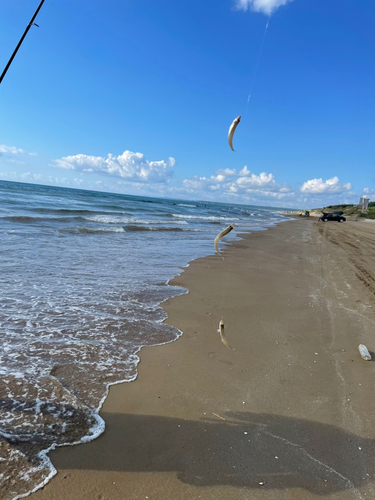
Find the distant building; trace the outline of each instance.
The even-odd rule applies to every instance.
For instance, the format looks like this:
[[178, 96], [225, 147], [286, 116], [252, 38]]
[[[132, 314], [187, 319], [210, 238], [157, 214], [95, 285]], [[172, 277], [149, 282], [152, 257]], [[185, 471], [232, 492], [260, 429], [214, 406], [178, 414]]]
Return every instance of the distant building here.
[[359, 201], [358, 207], [360, 207], [362, 211], [362, 213], [368, 210], [368, 208], [369, 198], [363, 197], [361, 197]]

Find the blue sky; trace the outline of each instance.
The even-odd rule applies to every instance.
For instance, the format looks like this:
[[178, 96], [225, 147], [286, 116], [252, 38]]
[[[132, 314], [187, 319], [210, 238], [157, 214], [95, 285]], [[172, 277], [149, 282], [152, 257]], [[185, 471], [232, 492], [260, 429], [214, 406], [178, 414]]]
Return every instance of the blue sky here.
[[[303, 208], [341, 202], [355, 203], [363, 193], [375, 201], [375, 101], [373, 97], [375, 76], [375, 2], [371, 0], [183, 0], [108, 0], [104, 3], [94, 0], [46, 0], [36, 20], [40, 27], [32, 27], [0, 87], [0, 179], [152, 196], [229, 201], [259, 205]], [[0, 71], [4, 67], [40, 0], [13, 0], [0, 3]], [[228, 127], [237, 115], [243, 116], [234, 136], [234, 153], [227, 142]]]

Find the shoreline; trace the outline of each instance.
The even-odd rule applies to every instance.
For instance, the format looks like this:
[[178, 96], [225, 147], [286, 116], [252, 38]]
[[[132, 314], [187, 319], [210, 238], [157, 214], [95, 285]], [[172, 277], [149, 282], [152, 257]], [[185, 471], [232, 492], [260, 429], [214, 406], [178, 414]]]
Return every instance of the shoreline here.
[[[68, 446], [75, 446], [93, 441], [99, 437], [105, 430], [105, 421], [100, 415], [101, 409], [109, 393], [110, 387], [116, 385], [135, 381], [138, 375], [138, 365], [140, 361], [139, 353], [143, 347], [147, 347], [147, 344], [139, 347], [133, 353], [137, 360], [135, 365], [136, 367], [136, 372], [132, 378], [119, 379], [106, 385], [105, 390], [95, 410], [89, 409], [90, 413], [94, 420], [93, 427], [90, 428], [90, 432], [84, 435], [81, 439], [69, 442], [59, 443], [54, 443], [47, 448], [42, 450], [38, 455], [38, 460], [40, 460], [40, 471], [47, 468], [48, 472], [40, 482], [31, 489], [19, 488], [19, 493], [15, 496], [8, 496], [13, 499], [24, 498], [44, 487], [58, 472], [50, 460], [49, 455], [53, 450]], [[170, 282], [177, 276], [181, 275], [196, 258], [192, 259], [176, 269], [176, 275], [170, 278], [163, 284], [167, 287], [171, 288], [175, 288], [174, 293], [157, 304], [158, 308], [162, 309], [162, 305], [170, 298], [189, 293], [188, 289], [181, 287], [175, 287]], [[175, 341], [179, 339], [183, 332], [173, 326], [176, 335], [172, 340], [168, 340], [154, 344], [148, 346], [161, 346]], [[155, 324], [166, 324], [167, 317], [164, 319], [157, 320]], [[12, 477], [5, 468], [2, 475]], [[266, 230], [267, 227], [260, 229], [252, 229], [255, 231]], [[10, 484], [15, 484], [14, 481], [11, 480]], [[230, 241], [225, 242], [230, 244]]]
[[[319, 297], [314, 291], [328, 293], [335, 280], [327, 277], [328, 262], [322, 265], [325, 255], [316, 256], [316, 251], [327, 238], [318, 231], [330, 231], [335, 237], [335, 227], [314, 227], [312, 221], [284, 221], [266, 231], [243, 234], [243, 240], [233, 242], [223, 250], [224, 260], [214, 255], [195, 260], [168, 284], [186, 287], [189, 293], [169, 299], [162, 305], [169, 316], [165, 322], [185, 332], [174, 342], [141, 350], [137, 379], [131, 383], [112, 386], [100, 413], [106, 424], [105, 433], [86, 445], [56, 449], [50, 456], [59, 473], [47, 486], [30, 496], [31, 500], [77, 498], [83, 499], [194, 498], [291, 498], [288, 493], [297, 489], [301, 498], [316, 498], [329, 492], [333, 498], [353, 498], [353, 488], [370, 488], [369, 483], [358, 484], [344, 462], [338, 469], [319, 434], [327, 435], [327, 428], [340, 435], [337, 444], [342, 450], [345, 443], [361, 440], [359, 448], [366, 449], [364, 424], [343, 407], [345, 387], [353, 383], [351, 376], [337, 364], [348, 350], [331, 353], [337, 340], [325, 325], [337, 321], [343, 329], [354, 324], [352, 316], [337, 320], [332, 311], [341, 305], [326, 306], [334, 297]], [[296, 427], [306, 440], [311, 433], [318, 442], [318, 451], [312, 454], [292, 439]], [[354, 361], [346, 361], [342, 368], [355, 367], [356, 377], [365, 370], [375, 373], [371, 363], [364, 363], [354, 353], [357, 343], [350, 352]], [[225, 321], [227, 341], [235, 347], [233, 351], [226, 349], [216, 331], [221, 317]], [[291, 473], [304, 458], [309, 462], [302, 474]], [[335, 376], [334, 387], [325, 387], [331, 375]], [[364, 291], [360, 288], [362, 303], [369, 299]], [[259, 470], [250, 464], [254, 461], [261, 463]], [[324, 272], [327, 283], [323, 289], [321, 282]], [[278, 452], [272, 457], [266, 454], [281, 447]], [[331, 343], [329, 350], [322, 341], [328, 339]], [[346, 332], [344, 345], [348, 344], [350, 335]], [[352, 466], [358, 476], [365, 474]], [[317, 325], [326, 332], [317, 334]], [[364, 395], [362, 404], [370, 404]]]

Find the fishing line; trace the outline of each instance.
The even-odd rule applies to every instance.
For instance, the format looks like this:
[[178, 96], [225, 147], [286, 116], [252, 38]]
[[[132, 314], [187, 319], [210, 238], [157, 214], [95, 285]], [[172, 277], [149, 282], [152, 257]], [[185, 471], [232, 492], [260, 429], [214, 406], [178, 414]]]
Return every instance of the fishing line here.
[[[218, 330], [217, 330], [221, 338], [220, 327], [220, 321], [223, 321], [224, 327], [223, 336], [226, 326], [225, 312], [224, 299], [224, 291], [227, 284], [227, 279], [229, 272], [228, 261], [225, 261], [225, 256], [219, 253], [221, 262], [220, 264], [221, 270], [221, 274], [220, 278], [221, 282], [221, 306], [219, 311], [220, 315], [217, 319], [218, 323], [217, 324]], [[224, 344], [231, 349], [228, 345], [225, 340], [221, 339]], [[224, 265], [224, 270], [223, 268]]]
[[[221, 315], [220, 319], [222, 319], [224, 320], [224, 293], [225, 279], [224, 279], [220, 280], [222, 281], [221, 306], [221, 311], [220, 309]], [[224, 266], [224, 255], [221, 259], [222, 263], [221, 266]], [[224, 272], [225, 274], [225, 269], [223, 270], [222, 268], [222, 272], [221, 275], [223, 276]], [[225, 278], [225, 276], [223, 277]]]
[[251, 97], [255, 83], [261, 58], [262, 56], [263, 48], [268, 28], [270, 20], [269, 16], [265, 27], [265, 28], [258, 58], [256, 65], [252, 83], [251, 85], [250, 92], [248, 96], [247, 101], [246, 113], [247, 113]]
[[226, 278], [227, 270], [222, 268], [222, 266], [225, 266], [224, 257], [225, 256], [222, 256], [221, 260], [221, 278], [222, 284], [221, 282], [222, 287], [221, 300], [221, 307], [219, 321], [217, 324], [218, 329], [218, 333], [220, 333], [220, 321], [221, 319], [224, 323], [224, 328], [226, 327], [226, 323], [224, 307], [224, 290]]
[[[228, 326], [225, 314], [227, 308], [224, 304], [224, 290], [229, 284], [228, 279], [230, 271], [230, 262], [223, 256], [221, 260], [221, 266], [225, 266], [221, 270], [222, 279], [221, 302], [220, 318], [217, 331], [219, 333], [221, 342], [223, 343], [225, 347], [229, 349], [233, 349], [226, 339], [226, 334], [228, 331]], [[231, 338], [231, 330], [229, 327], [229, 334]]]
[[[244, 117], [246, 117], [248, 113], [249, 104], [253, 91], [256, 80], [262, 54], [266, 36], [270, 20], [270, 16], [269, 15], [264, 31], [262, 41], [260, 48], [259, 53], [257, 60], [253, 77], [253, 79], [247, 99], [247, 103], [246, 108], [244, 112]], [[241, 114], [233, 121], [229, 129], [228, 134], [228, 144], [232, 151], [234, 151], [232, 143], [233, 136], [237, 126], [241, 119]]]

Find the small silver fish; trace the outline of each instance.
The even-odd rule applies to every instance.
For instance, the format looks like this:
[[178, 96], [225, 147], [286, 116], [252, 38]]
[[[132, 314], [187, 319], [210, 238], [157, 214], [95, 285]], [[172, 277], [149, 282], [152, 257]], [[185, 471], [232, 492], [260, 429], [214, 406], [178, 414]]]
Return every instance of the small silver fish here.
[[220, 253], [218, 249], [218, 243], [221, 238], [227, 234], [234, 228], [235, 224], [236, 223], [233, 223], [221, 232], [219, 234], [215, 239], [214, 244], [215, 248], [218, 253]]
[[228, 143], [232, 151], [234, 151], [232, 143], [234, 133], [241, 119], [241, 115], [234, 119], [229, 129], [228, 136]]
[[219, 323], [218, 333], [220, 333], [221, 340], [222, 342], [228, 349], [232, 349], [227, 342], [226, 337], [225, 339], [224, 327], [224, 323], [221, 319]]

